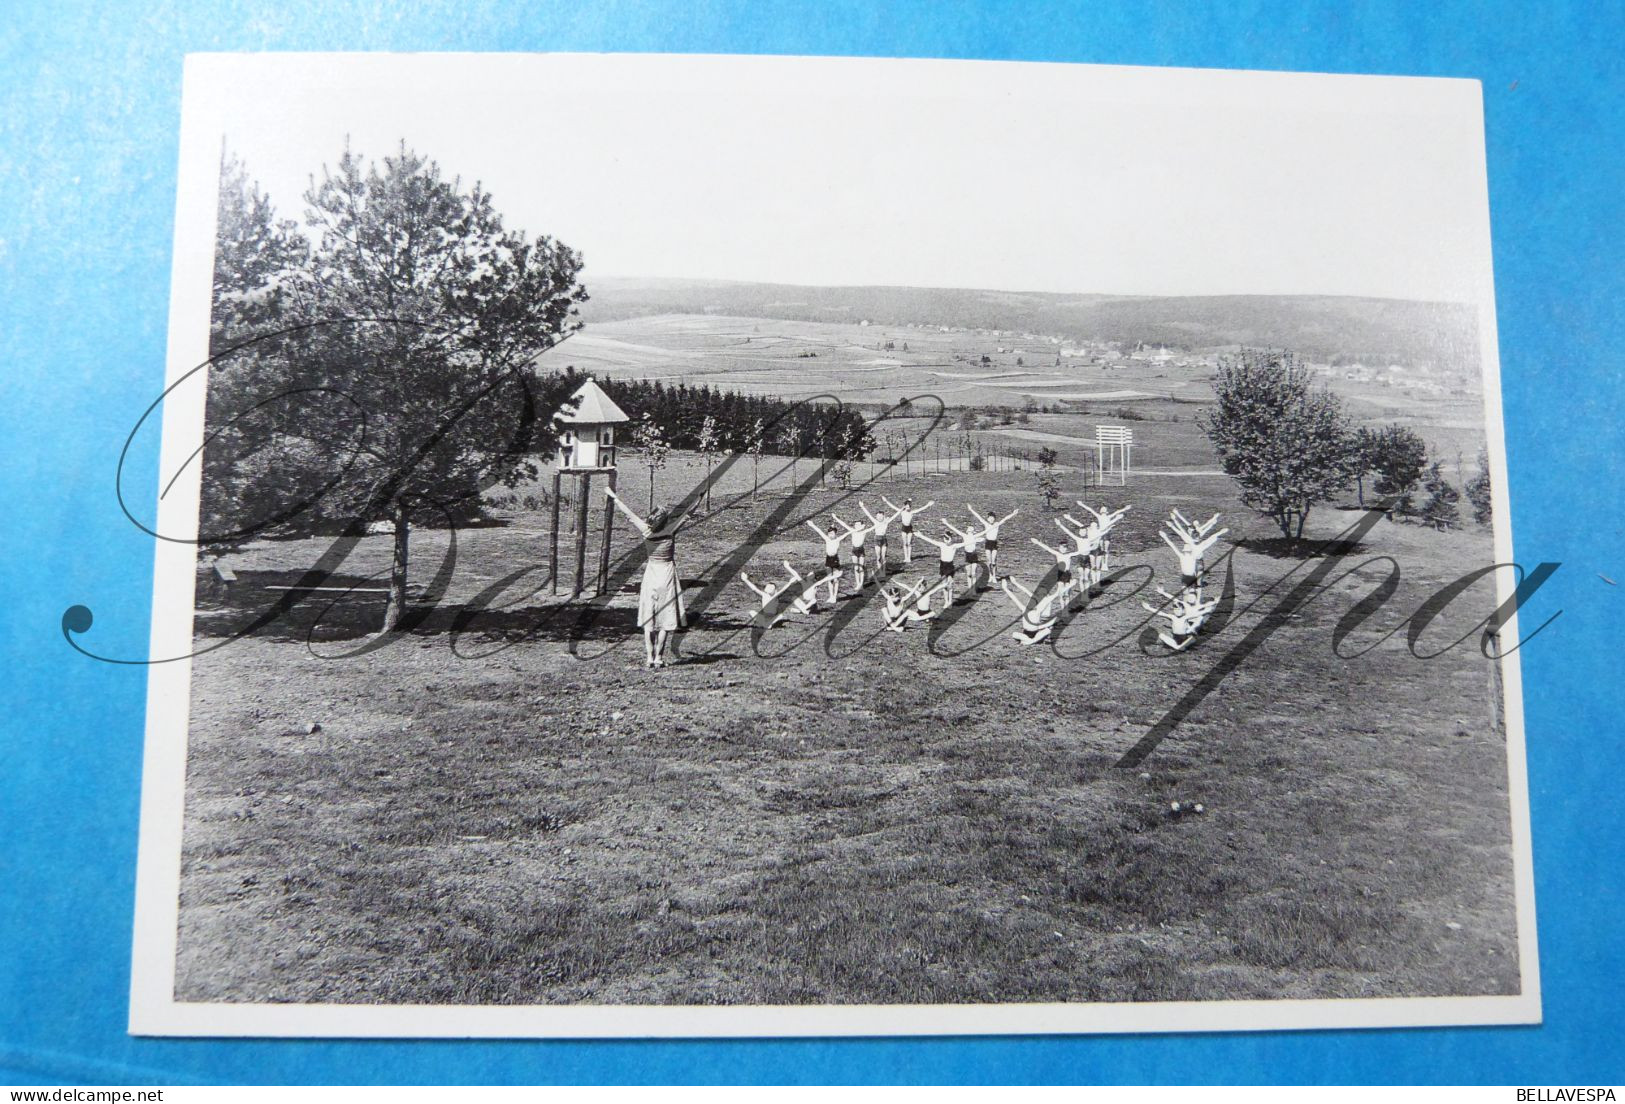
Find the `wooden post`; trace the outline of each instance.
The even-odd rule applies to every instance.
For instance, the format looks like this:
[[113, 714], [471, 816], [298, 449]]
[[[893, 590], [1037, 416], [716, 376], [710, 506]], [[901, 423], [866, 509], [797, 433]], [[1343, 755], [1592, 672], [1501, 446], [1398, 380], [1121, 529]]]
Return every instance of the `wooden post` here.
[[[607, 577], [610, 558], [612, 532], [615, 519], [615, 509], [613, 503], [606, 494], [603, 531], [600, 554], [597, 594], [602, 597], [607, 589]], [[616, 470], [612, 468], [608, 472], [608, 491], [616, 490], [617, 476]]]
[[553, 473], [550, 536], [550, 557], [552, 593], [556, 595], [558, 591], [559, 567], [559, 539], [561, 496], [561, 473], [557, 470]]
[[575, 515], [576, 521], [576, 559], [575, 574], [572, 597], [578, 597], [585, 587], [586, 535], [588, 520], [588, 503], [592, 471], [582, 471], [579, 476], [578, 499]]

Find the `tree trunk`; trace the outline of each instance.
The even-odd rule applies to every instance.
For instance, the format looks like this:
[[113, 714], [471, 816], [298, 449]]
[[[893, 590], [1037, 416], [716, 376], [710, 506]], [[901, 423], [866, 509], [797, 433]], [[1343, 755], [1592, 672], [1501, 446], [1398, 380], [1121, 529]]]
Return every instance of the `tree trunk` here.
[[655, 468], [650, 464], [649, 469], [648, 512], [653, 512], [655, 501]]
[[1363, 491], [1363, 475], [1356, 476], [1358, 503], [1363, 509], [1364, 504]]
[[392, 521], [394, 535], [393, 552], [388, 597], [381, 633], [393, 631], [405, 612], [407, 597], [409, 523], [404, 506], [398, 503], [394, 505]]
[[1309, 508], [1306, 507], [1298, 513], [1297, 518], [1295, 540], [1302, 540], [1304, 527], [1309, 513]]

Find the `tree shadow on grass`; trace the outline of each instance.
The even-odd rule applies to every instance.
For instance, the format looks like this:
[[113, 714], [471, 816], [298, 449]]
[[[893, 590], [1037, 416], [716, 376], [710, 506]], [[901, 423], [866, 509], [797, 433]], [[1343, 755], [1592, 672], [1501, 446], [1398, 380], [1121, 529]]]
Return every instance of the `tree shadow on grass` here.
[[1236, 542], [1237, 547], [1244, 550], [1277, 559], [1305, 560], [1324, 557], [1352, 555], [1365, 550], [1366, 546], [1361, 542], [1344, 540], [1318, 540], [1310, 539], [1290, 540], [1278, 537], [1264, 538], [1245, 538]]
[[291, 588], [301, 584], [305, 571], [240, 571], [229, 588], [214, 587], [199, 591], [194, 614], [194, 632], [206, 638], [229, 638], [246, 633], [256, 638], [284, 641], [347, 640], [369, 635], [381, 629], [388, 596], [377, 578], [335, 573], [324, 576], [319, 583], [323, 589], [305, 594], [266, 624], [253, 629], [255, 622], [270, 615], [293, 595]]
[[[322, 590], [310, 592], [262, 626], [247, 630], [286, 599], [304, 575], [297, 571], [241, 572], [229, 591], [199, 595], [193, 628], [202, 637], [222, 640], [245, 633], [257, 639], [300, 644], [340, 643], [370, 638], [382, 628], [387, 597], [377, 579], [341, 574], [327, 575], [321, 582]], [[556, 597], [539, 591], [516, 604], [497, 609], [473, 609], [462, 603], [431, 604], [425, 594], [409, 587], [409, 607], [395, 636], [427, 638], [446, 636], [474, 642], [515, 644], [531, 641], [560, 643], [617, 642], [642, 637], [635, 606], [599, 599]], [[748, 628], [750, 622], [725, 615], [691, 617], [689, 629], [720, 630]]]
[[730, 652], [713, 652], [694, 655], [678, 654], [672, 664], [679, 666], [704, 666], [716, 663], [733, 661], [743, 658], [742, 654]]
[[[274, 530], [256, 534], [256, 538], [272, 543], [299, 543], [313, 538], [334, 539], [349, 536], [353, 521], [347, 518], [320, 519], [308, 527]], [[450, 529], [460, 532], [467, 530], [504, 529], [513, 527], [524, 519], [494, 514], [482, 513], [458, 517], [454, 526], [448, 526], [438, 518], [412, 521], [411, 532], [445, 532]], [[391, 537], [392, 531], [386, 523], [380, 522], [366, 528], [366, 536]]]

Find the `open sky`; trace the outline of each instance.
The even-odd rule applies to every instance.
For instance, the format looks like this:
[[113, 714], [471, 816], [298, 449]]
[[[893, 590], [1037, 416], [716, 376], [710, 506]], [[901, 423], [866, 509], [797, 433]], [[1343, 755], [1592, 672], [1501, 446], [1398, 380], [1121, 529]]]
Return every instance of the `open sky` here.
[[1491, 253], [1478, 84], [1468, 81], [1008, 63], [654, 55], [199, 55], [188, 60], [187, 121], [224, 136], [286, 215], [300, 217], [304, 187], [350, 143], [369, 157], [391, 153], [403, 139], [467, 181], [483, 181], [510, 225], [557, 237], [585, 253], [587, 277], [640, 276], [1134, 294], [1341, 294], [1485, 302]]

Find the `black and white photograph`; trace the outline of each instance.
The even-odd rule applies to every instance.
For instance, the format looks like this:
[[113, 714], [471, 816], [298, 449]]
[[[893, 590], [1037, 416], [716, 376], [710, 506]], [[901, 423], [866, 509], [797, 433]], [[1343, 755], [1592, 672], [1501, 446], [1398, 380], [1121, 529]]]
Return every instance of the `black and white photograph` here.
[[167, 383], [131, 439], [161, 441], [161, 487], [122, 487], [132, 518], [158, 536], [130, 1029], [154, 1035], [639, 1036], [1118, 1032], [1539, 1022], [1522, 722], [1517, 604], [1540, 579], [1515, 567], [1508, 527], [1480, 88], [1474, 81], [994, 62], [652, 55], [191, 55], [185, 75]]

